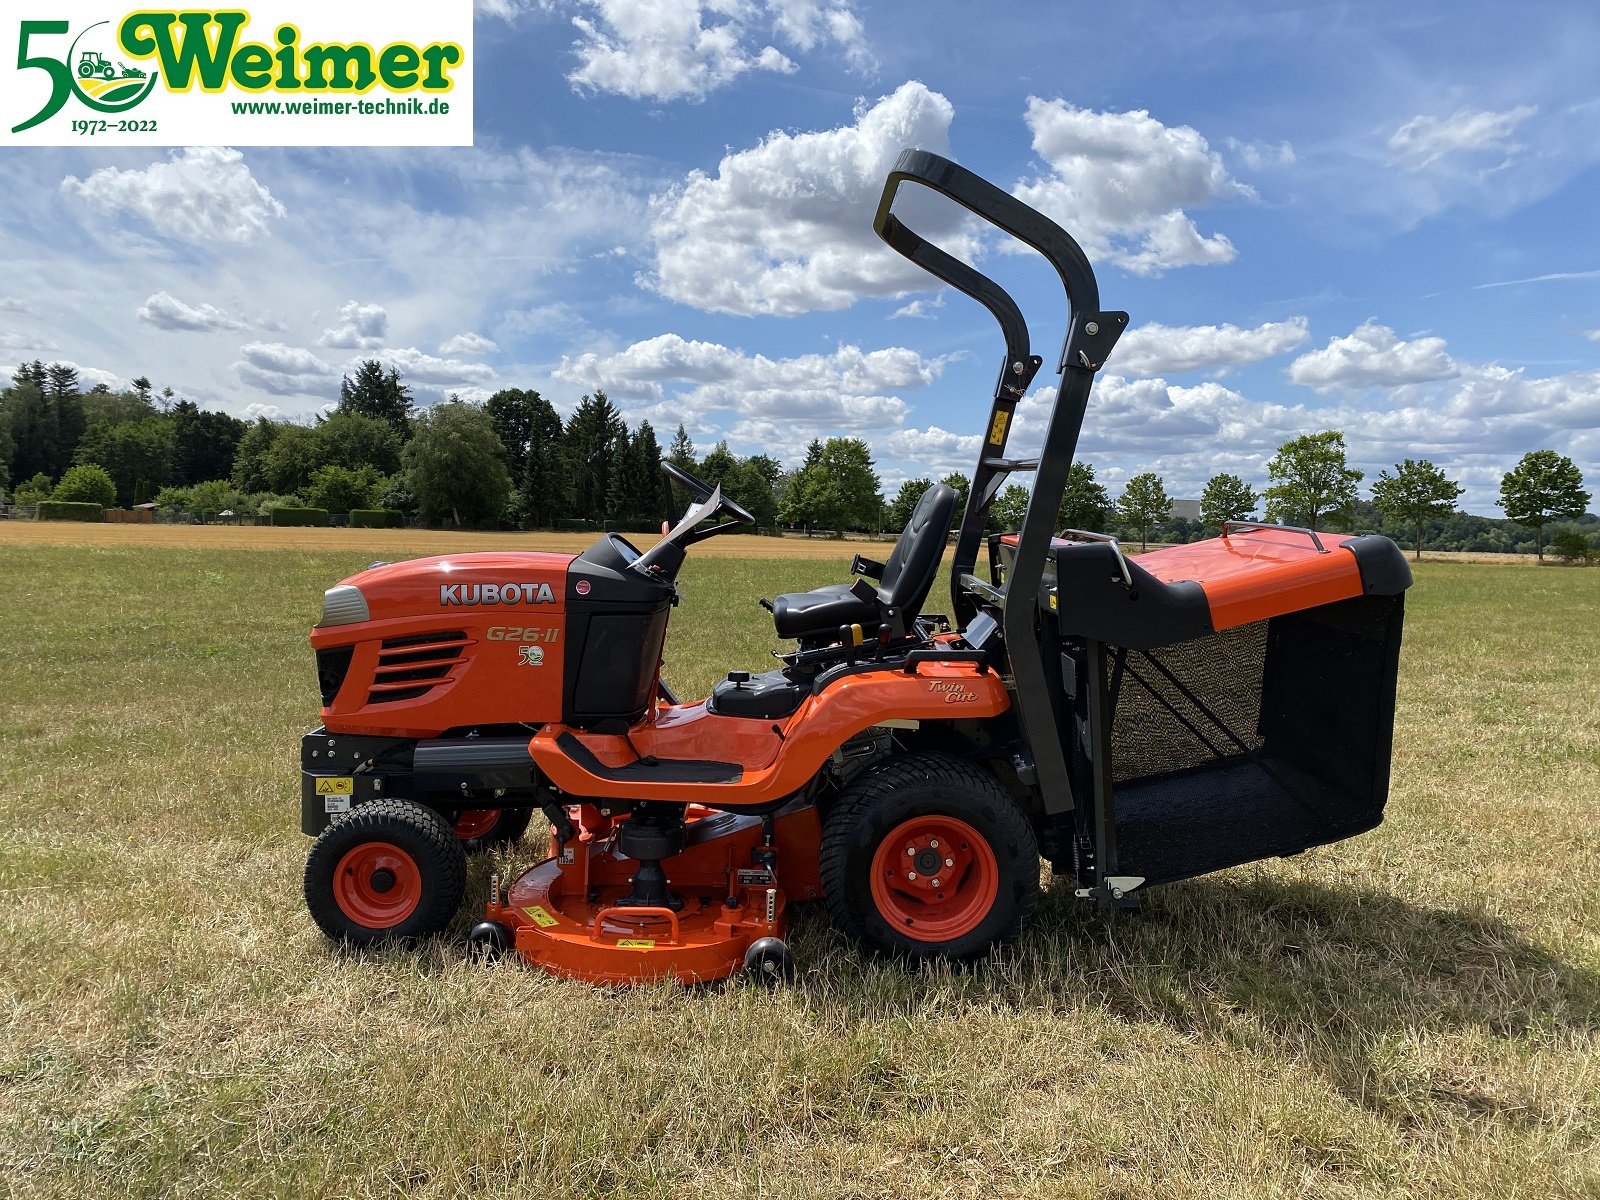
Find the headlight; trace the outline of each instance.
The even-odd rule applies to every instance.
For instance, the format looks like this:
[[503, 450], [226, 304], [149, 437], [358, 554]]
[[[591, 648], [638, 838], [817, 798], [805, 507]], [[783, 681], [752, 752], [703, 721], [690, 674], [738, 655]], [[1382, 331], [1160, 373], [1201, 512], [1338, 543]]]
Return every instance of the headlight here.
[[339, 585], [327, 590], [324, 595], [322, 618], [317, 627], [363, 622], [371, 620], [367, 603], [359, 588], [352, 585]]

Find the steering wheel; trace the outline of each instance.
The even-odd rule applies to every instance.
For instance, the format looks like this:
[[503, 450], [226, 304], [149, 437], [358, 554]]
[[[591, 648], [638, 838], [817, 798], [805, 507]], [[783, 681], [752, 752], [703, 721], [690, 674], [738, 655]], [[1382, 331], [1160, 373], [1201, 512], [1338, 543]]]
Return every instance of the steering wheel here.
[[[714, 494], [714, 489], [670, 461], [662, 460], [661, 467], [664, 473], [687, 489], [692, 495], [697, 503], [706, 501]], [[755, 518], [742, 506], [735, 501], [724, 492], [721, 498], [721, 510], [725, 510], [740, 523], [752, 525], [756, 524]]]

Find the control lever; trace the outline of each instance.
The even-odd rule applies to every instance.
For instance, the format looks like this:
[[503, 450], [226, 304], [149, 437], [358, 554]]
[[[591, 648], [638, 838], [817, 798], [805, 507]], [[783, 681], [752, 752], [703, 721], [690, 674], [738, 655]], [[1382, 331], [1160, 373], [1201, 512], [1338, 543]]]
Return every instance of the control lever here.
[[770, 613], [775, 613], [774, 604], [768, 599], [763, 597], [758, 600], [760, 606]]

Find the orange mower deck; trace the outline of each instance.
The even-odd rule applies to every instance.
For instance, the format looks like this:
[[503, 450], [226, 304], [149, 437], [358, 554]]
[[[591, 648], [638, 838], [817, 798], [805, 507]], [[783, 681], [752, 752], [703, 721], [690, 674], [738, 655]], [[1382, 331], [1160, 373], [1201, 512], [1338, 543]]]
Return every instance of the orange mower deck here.
[[[816, 869], [820, 827], [815, 809], [808, 806], [779, 815], [773, 823], [773, 846], [764, 847], [762, 818], [701, 810], [686, 824], [686, 848], [671, 860], [670, 892], [679, 908], [622, 904], [638, 864], [620, 851], [613, 822], [585, 805], [576, 837], [557, 854], [517, 878], [502, 895], [492, 889], [485, 920], [508, 931], [496, 937], [530, 963], [560, 977], [598, 984], [631, 984], [666, 978], [688, 985], [724, 979], [747, 965], [751, 949], [764, 939], [783, 939], [788, 931], [790, 898], [813, 901], [822, 895]], [[771, 867], [760, 861], [763, 849], [770, 851]]]

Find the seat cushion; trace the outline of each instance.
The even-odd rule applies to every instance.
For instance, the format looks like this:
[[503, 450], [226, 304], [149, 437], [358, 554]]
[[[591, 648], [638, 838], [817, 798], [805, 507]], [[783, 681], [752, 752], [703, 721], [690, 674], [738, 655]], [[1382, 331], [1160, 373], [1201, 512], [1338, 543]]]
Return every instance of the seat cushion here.
[[874, 623], [880, 618], [876, 602], [862, 599], [851, 591], [829, 587], [809, 592], [782, 594], [775, 599], [773, 615], [775, 630], [779, 637], [793, 639], [833, 633], [841, 626], [856, 623]]

